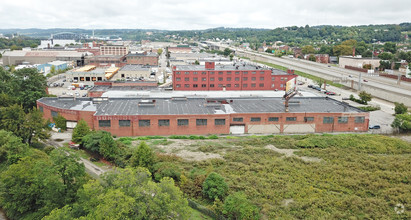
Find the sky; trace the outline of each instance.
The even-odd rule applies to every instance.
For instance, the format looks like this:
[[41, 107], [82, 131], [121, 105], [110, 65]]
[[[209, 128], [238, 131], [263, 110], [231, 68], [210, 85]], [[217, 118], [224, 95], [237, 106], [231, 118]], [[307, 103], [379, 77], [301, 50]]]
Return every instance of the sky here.
[[190, 0], [61, 0], [0, 0], [0, 29], [13, 28], [72, 28], [95, 29], [114, 29], [119, 28], [142, 29], [185, 30], [195, 30], [219, 27], [226, 27], [241, 28], [245, 27], [256, 28], [273, 28], [291, 26], [339, 25], [346, 26], [376, 24], [397, 24], [405, 22], [411, 22], [411, 8], [409, 0], [347, 0], [341, 1], [319, 0]]

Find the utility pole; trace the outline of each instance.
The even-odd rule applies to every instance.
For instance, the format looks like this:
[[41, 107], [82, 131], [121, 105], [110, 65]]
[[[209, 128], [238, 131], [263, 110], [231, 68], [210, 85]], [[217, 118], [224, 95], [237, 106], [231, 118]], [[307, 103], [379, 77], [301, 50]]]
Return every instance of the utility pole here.
[[362, 73], [361, 71], [359, 75], [358, 86], [358, 90], [360, 93], [361, 89], [361, 83]]

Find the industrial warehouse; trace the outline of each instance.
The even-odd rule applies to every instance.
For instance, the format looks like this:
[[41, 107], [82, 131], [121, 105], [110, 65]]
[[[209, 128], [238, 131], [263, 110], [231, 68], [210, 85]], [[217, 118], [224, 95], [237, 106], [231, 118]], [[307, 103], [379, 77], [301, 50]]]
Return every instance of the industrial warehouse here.
[[282, 134], [305, 133], [336, 132], [364, 132], [368, 130], [369, 120], [369, 113], [339, 101], [326, 97], [296, 97], [285, 106], [285, 99], [281, 97], [247, 97], [225, 98], [204, 98], [179, 96], [170, 98], [108, 98], [104, 97], [94, 98], [81, 98], [63, 97], [55, 98], [47, 97], [37, 100], [37, 106], [47, 119], [51, 119], [59, 114], [68, 120], [68, 127], [73, 128], [80, 119], [84, 119], [93, 130], [104, 130], [118, 136], [172, 135], [242, 134]]

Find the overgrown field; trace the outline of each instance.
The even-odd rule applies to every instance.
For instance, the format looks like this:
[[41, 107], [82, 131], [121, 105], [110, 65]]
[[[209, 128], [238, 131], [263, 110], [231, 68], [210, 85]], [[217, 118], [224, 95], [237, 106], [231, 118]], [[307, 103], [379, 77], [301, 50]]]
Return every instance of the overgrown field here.
[[[166, 158], [167, 162], [173, 164], [175, 171], [172, 175], [181, 174], [180, 178], [175, 178], [183, 192], [193, 199], [211, 208], [214, 203], [201, 196], [201, 182], [209, 172], [215, 172], [224, 177], [229, 186], [229, 194], [239, 191], [244, 192], [250, 201], [260, 209], [260, 218], [266, 219], [411, 219], [411, 144], [398, 139], [384, 136], [363, 134], [359, 135], [350, 134], [348, 135], [307, 135], [285, 136], [257, 136], [233, 138], [220, 138], [216, 140], [187, 140], [190, 144], [173, 151], [167, 151], [167, 147], [173, 147], [174, 142], [161, 146], [160, 142], [152, 145], [155, 150], [162, 153], [177, 154], [179, 150], [183, 150], [208, 154], [218, 154], [222, 157], [202, 160], [186, 160], [180, 157]], [[153, 140], [148, 140], [149, 146]], [[306, 158], [315, 158], [307, 161]]]

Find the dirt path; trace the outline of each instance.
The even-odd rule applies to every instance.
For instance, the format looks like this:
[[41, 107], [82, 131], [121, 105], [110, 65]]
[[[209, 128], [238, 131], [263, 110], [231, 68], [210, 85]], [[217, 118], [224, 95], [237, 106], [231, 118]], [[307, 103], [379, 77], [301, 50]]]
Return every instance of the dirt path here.
[[284, 154], [285, 157], [295, 157], [300, 159], [306, 162], [321, 162], [321, 159], [316, 157], [299, 156], [294, 154], [294, 152], [300, 151], [296, 149], [281, 149], [274, 147], [276, 146], [270, 145], [268, 145], [264, 147], [268, 149], [269, 149], [281, 154]]

